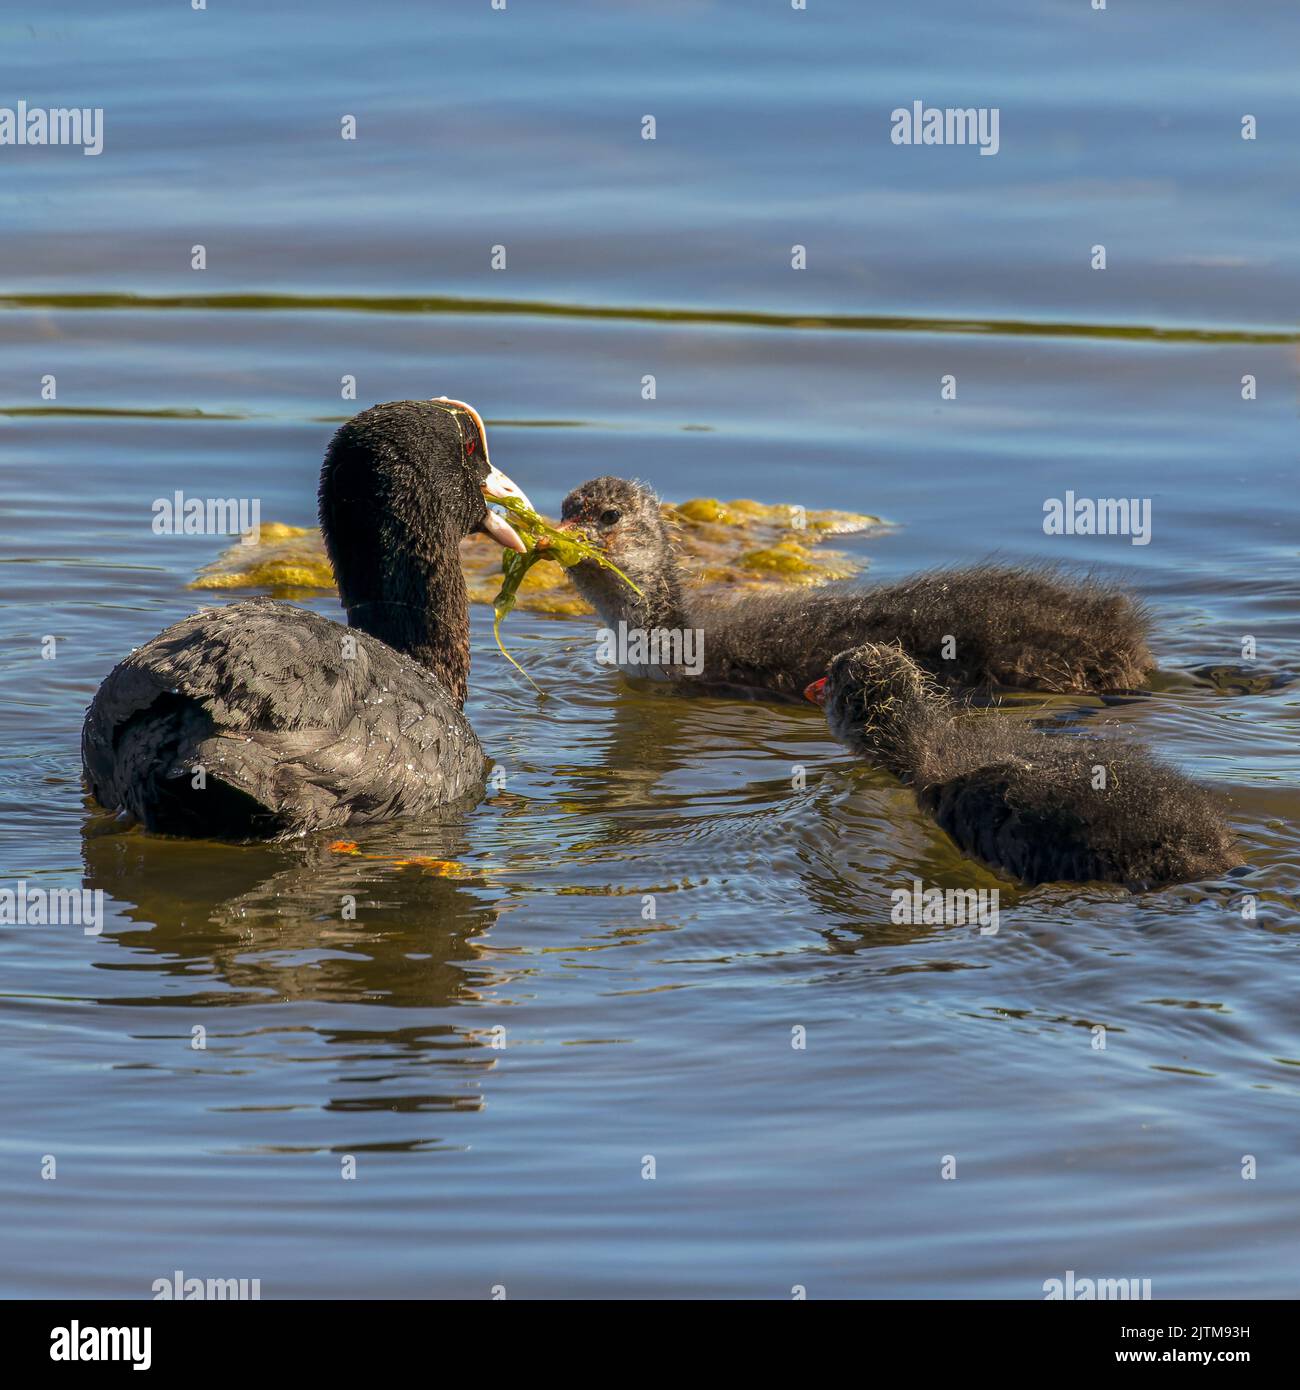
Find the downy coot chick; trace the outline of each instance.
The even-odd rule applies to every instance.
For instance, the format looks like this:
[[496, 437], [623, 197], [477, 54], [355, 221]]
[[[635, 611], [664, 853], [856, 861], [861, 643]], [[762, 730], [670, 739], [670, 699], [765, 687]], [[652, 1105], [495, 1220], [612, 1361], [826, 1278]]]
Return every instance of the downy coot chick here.
[[[679, 667], [627, 668], [633, 673], [689, 682], [697, 688], [749, 692], [796, 700], [838, 652], [864, 641], [898, 642], [937, 679], [951, 687], [1007, 686], [1049, 692], [1128, 690], [1140, 686], [1154, 663], [1146, 643], [1147, 617], [1141, 606], [1121, 591], [1095, 581], [1061, 577], [1048, 568], [983, 566], [929, 572], [892, 585], [842, 585], [711, 599], [687, 591], [657, 497], [643, 485], [606, 476], [581, 485], [564, 499], [561, 525], [583, 531], [643, 591], [640, 597], [611, 571], [585, 561], [567, 572], [610, 629], [700, 631], [704, 668], [691, 676]], [[948, 636], [954, 638], [952, 656], [944, 656]]]
[[81, 741], [88, 788], [103, 807], [130, 814], [151, 831], [233, 839], [269, 838], [420, 813], [465, 796], [483, 784], [485, 755], [462, 712], [469, 668], [468, 595], [457, 552], [461, 539], [481, 530], [506, 548], [526, 549], [511, 526], [486, 506], [485, 498], [524, 497], [518, 487], [490, 464], [483, 422], [471, 406], [441, 398], [375, 405], [341, 426], [328, 447], [320, 475], [319, 518], [349, 626], [263, 597], [201, 612], [174, 625], [127, 657], [106, 678], [88, 709]]
[[1052, 734], [1003, 718], [961, 711], [899, 646], [867, 644], [834, 657], [827, 676], [809, 686], [807, 696], [823, 705], [831, 732], [846, 746], [913, 786], [917, 801], [965, 852], [1027, 883], [1106, 881], [1141, 887], [1214, 876], [1242, 862], [1232, 834], [1210, 793], [1133, 743], [1120, 738]]

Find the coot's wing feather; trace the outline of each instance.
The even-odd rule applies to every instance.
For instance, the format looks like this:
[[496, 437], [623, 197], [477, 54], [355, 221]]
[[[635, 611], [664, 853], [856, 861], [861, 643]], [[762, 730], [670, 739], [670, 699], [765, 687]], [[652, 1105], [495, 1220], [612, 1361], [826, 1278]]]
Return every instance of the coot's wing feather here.
[[224, 731], [202, 741], [197, 754], [224, 779], [254, 795], [263, 804], [291, 812], [297, 829], [365, 823], [424, 812], [459, 798], [483, 783], [484, 753], [465, 720], [449, 701], [442, 707], [408, 696], [390, 679], [375, 689], [343, 728], [336, 730], [259, 730], [243, 733]]
[[374, 818], [381, 806], [390, 814], [407, 814], [458, 799], [482, 779], [482, 752], [462, 713], [427, 670], [362, 631], [346, 628], [314, 613], [267, 599], [257, 599], [203, 612], [181, 621], [126, 658], [106, 679], [87, 713], [82, 752], [91, 788], [104, 806], [129, 810], [149, 824], [163, 821], [156, 813], [160, 802], [180, 821], [201, 813], [202, 795], [187, 793], [195, 766], [261, 811], [261, 834], [277, 821], [300, 829]]

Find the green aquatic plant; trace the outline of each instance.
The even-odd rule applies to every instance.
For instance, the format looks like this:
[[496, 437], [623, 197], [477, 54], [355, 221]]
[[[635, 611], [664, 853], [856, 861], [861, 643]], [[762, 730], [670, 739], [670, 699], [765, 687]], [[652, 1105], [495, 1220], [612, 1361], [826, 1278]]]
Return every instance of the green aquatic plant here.
[[[825, 544], [833, 537], [888, 529], [890, 523], [872, 515], [698, 497], [680, 504], [661, 504], [663, 519], [674, 528], [695, 587], [705, 595], [809, 585], [850, 577], [864, 567], [864, 561]], [[263, 520], [259, 540], [252, 546], [239, 539], [201, 569], [189, 586], [199, 590], [255, 590], [290, 600], [335, 591], [334, 575], [318, 529]], [[530, 561], [517, 588], [517, 608], [557, 616], [583, 616], [593, 611], [566, 580], [563, 564], [543, 565]], [[460, 556], [472, 602], [492, 606], [502, 582], [501, 547], [485, 535], [475, 533], [462, 542]], [[750, 556], [794, 541], [804, 565], [766, 565]], [[551, 556], [543, 546], [537, 559], [572, 555], [573, 533], [561, 529], [557, 537], [542, 537], [534, 525], [533, 532], [545, 540], [557, 539]], [[519, 530], [530, 530], [529, 523], [519, 517]]]
[[641, 597], [641, 589], [632, 581], [580, 532], [563, 530], [551, 524], [518, 498], [496, 498], [508, 513], [513, 526], [529, 548], [526, 553], [508, 549], [502, 550], [502, 583], [492, 602], [494, 614], [493, 631], [500, 652], [540, 694], [544, 693], [505, 648], [500, 637], [500, 623], [514, 608], [519, 588], [529, 570], [539, 561], [549, 560], [566, 569], [585, 561], [592, 561], [612, 571]]

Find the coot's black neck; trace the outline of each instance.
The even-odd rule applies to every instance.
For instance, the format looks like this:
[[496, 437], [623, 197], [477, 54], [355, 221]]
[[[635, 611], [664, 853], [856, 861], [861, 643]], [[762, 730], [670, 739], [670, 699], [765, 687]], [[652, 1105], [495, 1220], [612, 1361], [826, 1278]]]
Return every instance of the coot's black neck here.
[[470, 663], [468, 592], [455, 550], [440, 564], [402, 574], [402, 584], [390, 586], [399, 592], [374, 599], [358, 599], [345, 604], [349, 626], [361, 629], [428, 668], [460, 708], [465, 704]]

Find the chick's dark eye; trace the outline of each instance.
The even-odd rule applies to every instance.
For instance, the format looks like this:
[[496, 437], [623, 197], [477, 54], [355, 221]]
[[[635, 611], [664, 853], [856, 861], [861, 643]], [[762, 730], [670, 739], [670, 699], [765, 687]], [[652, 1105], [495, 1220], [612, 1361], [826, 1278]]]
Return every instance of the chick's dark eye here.
[[607, 527], [612, 526], [620, 520], [622, 514], [616, 509], [607, 509], [600, 515], [599, 522], [602, 527]]

